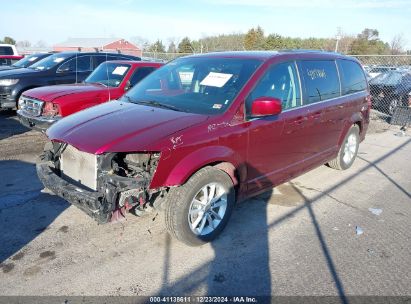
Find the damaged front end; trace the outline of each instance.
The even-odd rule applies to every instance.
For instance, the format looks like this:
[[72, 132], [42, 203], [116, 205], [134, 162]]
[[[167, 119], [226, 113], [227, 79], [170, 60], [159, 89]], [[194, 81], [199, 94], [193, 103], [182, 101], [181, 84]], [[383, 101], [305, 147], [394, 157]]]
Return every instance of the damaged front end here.
[[153, 191], [149, 189], [149, 185], [155, 172], [161, 153], [108, 153], [97, 155], [79, 151], [74, 147], [65, 143], [50, 142], [46, 145], [43, 157], [44, 162], [37, 165], [37, 173], [44, 186], [59, 196], [81, 209], [100, 223], [105, 223], [116, 219], [120, 216], [124, 216], [124, 212], [130, 210], [139, 215], [152, 206], [155, 201], [161, 194], [161, 189]]

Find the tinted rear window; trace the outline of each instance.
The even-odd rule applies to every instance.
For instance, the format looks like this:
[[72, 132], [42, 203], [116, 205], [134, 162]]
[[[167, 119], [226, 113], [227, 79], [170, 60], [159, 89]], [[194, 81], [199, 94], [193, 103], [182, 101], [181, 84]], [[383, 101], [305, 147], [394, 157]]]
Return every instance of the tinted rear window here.
[[0, 46], [0, 55], [14, 55], [14, 53], [12, 48], [7, 46]]
[[359, 64], [353, 61], [347, 60], [338, 60], [339, 71], [340, 73], [342, 85], [342, 94], [345, 95], [362, 91], [366, 89], [367, 85], [365, 76], [362, 69]]
[[333, 98], [340, 96], [340, 85], [337, 71], [335, 61], [331, 60], [318, 60], [308, 61], [309, 60], [299, 62], [302, 77], [305, 85], [306, 97], [303, 104], [308, 104]]

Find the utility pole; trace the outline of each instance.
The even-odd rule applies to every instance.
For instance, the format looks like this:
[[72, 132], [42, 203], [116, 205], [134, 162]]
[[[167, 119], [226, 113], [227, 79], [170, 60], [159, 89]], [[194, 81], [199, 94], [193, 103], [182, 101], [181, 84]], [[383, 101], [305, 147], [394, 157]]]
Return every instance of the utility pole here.
[[341, 29], [341, 27], [339, 27], [337, 28], [336, 43], [335, 48], [335, 52], [338, 52], [339, 42], [342, 36]]

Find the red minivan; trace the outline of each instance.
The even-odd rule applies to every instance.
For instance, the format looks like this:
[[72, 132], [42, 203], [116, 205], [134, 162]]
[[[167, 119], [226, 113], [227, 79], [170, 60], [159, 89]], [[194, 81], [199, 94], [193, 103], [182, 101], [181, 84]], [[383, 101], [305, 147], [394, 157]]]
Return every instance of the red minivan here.
[[369, 122], [370, 96], [364, 71], [356, 59], [334, 53], [301, 50], [278, 52], [224, 52], [189, 56], [177, 59], [150, 74], [119, 100], [94, 107], [64, 118], [47, 130], [50, 141], [45, 148], [44, 162], [37, 165], [38, 175], [46, 188], [80, 208], [100, 223], [108, 222], [128, 209], [139, 215], [154, 208], [165, 212], [165, 225], [173, 236], [189, 245], [199, 245], [214, 239], [225, 227], [236, 202], [261, 193], [323, 164], [342, 170], [351, 167], [357, 154], [359, 143], [364, 139]]
[[103, 62], [87, 77], [83, 83], [40, 87], [25, 91], [19, 99], [19, 108], [17, 112], [21, 123], [26, 126], [43, 132], [54, 123], [64, 117], [93, 106], [112, 100], [118, 99], [132, 87], [153, 71], [163, 65], [163, 63], [135, 61], [118, 60]]

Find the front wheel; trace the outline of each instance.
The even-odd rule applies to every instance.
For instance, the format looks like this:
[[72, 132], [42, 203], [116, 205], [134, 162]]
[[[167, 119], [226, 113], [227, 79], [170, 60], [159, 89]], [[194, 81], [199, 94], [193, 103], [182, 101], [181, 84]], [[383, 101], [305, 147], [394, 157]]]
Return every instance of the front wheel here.
[[212, 167], [205, 167], [194, 174], [184, 185], [170, 189], [167, 198], [165, 219], [167, 229], [174, 237], [190, 246], [198, 246], [211, 241], [217, 237], [222, 231], [226, 225], [234, 207], [235, 197], [235, 193], [231, 179], [227, 173]]
[[345, 170], [349, 168], [353, 163], [357, 155], [358, 150], [359, 146], [359, 129], [358, 125], [353, 125], [349, 130], [341, 146], [338, 154], [336, 158], [329, 162], [328, 165], [332, 168], [339, 170]]

